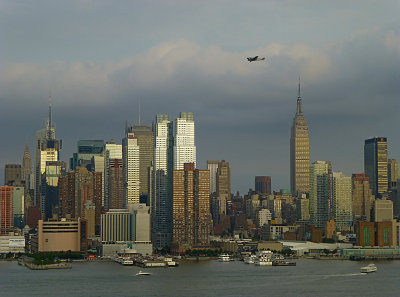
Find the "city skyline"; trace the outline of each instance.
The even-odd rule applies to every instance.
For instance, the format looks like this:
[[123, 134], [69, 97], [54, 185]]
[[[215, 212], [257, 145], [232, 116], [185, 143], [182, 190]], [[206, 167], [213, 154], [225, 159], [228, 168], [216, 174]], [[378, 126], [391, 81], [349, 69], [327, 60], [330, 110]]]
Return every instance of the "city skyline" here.
[[[367, 2], [361, 7], [356, 2], [313, 5], [303, 1], [290, 3], [271, 2], [230, 5], [208, 2], [202, 5], [179, 3], [180, 17], [174, 19], [176, 2], [147, 4], [139, 1], [124, 8], [133, 14], [124, 14], [120, 6], [110, 11], [108, 3], [94, 5], [83, 2], [62, 3], [60, 7], [45, 1], [15, 4], [6, 0], [0, 8], [0, 37], [6, 45], [0, 56], [1, 111], [1, 137], [7, 140], [0, 149], [0, 177], [3, 178], [5, 164], [21, 163], [26, 141], [33, 156], [35, 132], [44, 126], [49, 90], [53, 98], [53, 118], [57, 126], [57, 139], [64, 140], [60, 159], [67, 162], [75, 151], [77, 140], [85, 139], [123, 140], [125, 120], [137, 123], [137, 102], [140, 98], [142, 106], [142, 121], [149, 125], [156, 114], [169, 114], [174, 120], [180, 111], [194, 112], [196, 127], [197, 167], [204, 170], [207, 160], [226, 160], [230, 163], [232, 192], [239, 190], [243, 194], [253, 187], [254, 176], [271, 176], [273, 190], [290, 189], [289, 149], [290, 127], [296, 104], [297, 78], [301, 75], [303, 108], [310, 131], [310, 163], [316, 160], [330, 160], [334, 171], [343, 171], [346, 176], [363, 172], [363, 140], [376, 136], [388, 137], [388, 158], [399, 159], [400, 145], [397, 129], [400, 61], [398, 22], [396, 12], [399, 5], [396, 1], [381, 3]], [[157, 5], [164, 12], [149, 26], [144, 25], [151, 14], [158, 14], [151, 5]], [[266, 55], [266, 61], [249, 64], [246, 60], [247, 56]], [[75, 26], [71, 26], [73, 20], [82, 15], [87, 16]], [[105, 15], [105, 22], [99, 22], [95, 14]], [[67, 25], [70, 32], [58, 34]], [[210, 12], [212, 8], [218, 12], [218, 17]], [[138, 10], [142, 17], [133, 18]], [[208, 35], [211, 27], [216, 31]]]

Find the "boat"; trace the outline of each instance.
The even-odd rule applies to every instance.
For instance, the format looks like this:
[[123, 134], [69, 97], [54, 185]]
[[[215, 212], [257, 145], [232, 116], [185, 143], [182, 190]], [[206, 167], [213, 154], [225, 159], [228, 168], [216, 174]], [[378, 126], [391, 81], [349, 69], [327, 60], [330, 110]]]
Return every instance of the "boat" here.
[[360, 268], [360, 272], [363, 273], [370, 273], [378, 271], [377, 270], [377, 266], [376, 268], [375, 264], [369, 264], [368, 266], [362, 267]]
[[136, 276], [149, 276], [152, 274], [148, 272], [138, 271], [140, 272], [136, 273]]
[[256, 259], [254, 260], [254, 264], [258, 266], [272, 266], [272, 254], [274, 254], [270, 251], [258, 251], [256, 255]]
[[232, 261], [232, 260], [229, 254], [220, 254], [219, 257], [219, 261], [222, 262], [227, 262]]
[[296, 266], [296, 262], [282, 261], [273, 261], [273, 266]]
[[244, 259], [244, 263], [249, 264], [254, 264], [255, 259], [257, 258], [256, 255], [252, 254], [251, 255], [245, 256]]

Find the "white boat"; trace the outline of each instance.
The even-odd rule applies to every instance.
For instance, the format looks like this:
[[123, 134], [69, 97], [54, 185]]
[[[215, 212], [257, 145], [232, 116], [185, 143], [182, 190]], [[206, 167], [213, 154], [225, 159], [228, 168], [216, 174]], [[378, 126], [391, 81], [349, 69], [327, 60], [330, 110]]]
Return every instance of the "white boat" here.
[[136, 276], [149, 276], [152, 274], [148, 272], [138, 271], [140, 272], [136, 273]]
[[229, 254], [223, 254], [219, 255], [219, 261], [222, 262], [227, 262], [231, 261], [231, 258]]
[[272, 266], [273, 263], [272, 258], [273, 253], [270, 251], [258, 251], [256, 255], [256, 259], [254, 260], [254, 264], [258, 266]]
[[368, 266], [362, 267], [360, 268], [360, 272], [363, 273], [370, 273], [378, 271], [377, 270], [377, 266], [376, 268], [375, 264], [369, 264]]
[[256, 255], [252, 254], [251, 255], [245, 256], [244, 259], [244, 263], [249, 264], [254, 264], [255, 259], [257, 258]]

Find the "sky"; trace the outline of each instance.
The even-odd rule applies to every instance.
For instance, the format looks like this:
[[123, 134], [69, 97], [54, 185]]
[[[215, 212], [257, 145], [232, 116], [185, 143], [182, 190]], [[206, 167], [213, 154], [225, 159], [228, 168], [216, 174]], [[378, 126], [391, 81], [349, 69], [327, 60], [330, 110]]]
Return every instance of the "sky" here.
[[[52, 97], [57, 138], [63, 141], [61, 159], [67, 162], [76, 150], [76, 142], [81, 139], [99, 139], [121, 141], [126, 120], [130, 124], [138, 124], [138, 103], [140, 99], [142, 124], [150, 125], [156, 114], [168, 114], [171, 120], [176, 119], [181, 111], [193, 111], [195, 120], [198, 169], [206, 169], [206, 160], [227, 160], [231, 168], [231, 191], [245, 193], [254, 186], [254, 175], [271, 175], [273, 190], [290, 188], [289, 172], [290, 128], [295, 114], [299, 76], [301, 80], [301, 97], [310, 132], [310, 161], [330, 160], [334, 171], [341, 171], [348, 175], [363, 172], [363, 140], [376, 136], [388, 137], [389, 158], [400, 159], [399, 117], [400, 109], [400, 1], [332, 1], [300, 0], [260, 1], [221, 0], [185, 1], [181, 0], [109, 1], [0, 0], [0, 185], [4, 180], [4, 164], [21, 162], [27, 142], [33, 161], [35, 132], [43, 128], [48, 114], [49, 93]], [[246, 56], [266, 56], [266, 61], [248, 63]]]

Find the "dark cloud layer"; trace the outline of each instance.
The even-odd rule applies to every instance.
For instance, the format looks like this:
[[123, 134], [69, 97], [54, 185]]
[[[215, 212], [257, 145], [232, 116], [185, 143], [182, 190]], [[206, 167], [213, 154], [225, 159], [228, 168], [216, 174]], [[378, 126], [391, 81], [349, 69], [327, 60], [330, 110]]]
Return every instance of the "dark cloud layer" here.
[[[400, 86], [400, 35], [391, 24], [384, 23], [381, 27], [370, 27], [365, 30], [354, 29], [353, 33], [331, 41], [299, 42], [293, 43], [276, 39], [244, 47], [242, 37], [238, 38], [238, 46], [233, 50], [226, 38], [217, 43], [211, 38], [201, 38], [198, 26], [193, 27], [194, 38], [189, 38], [184, 28], [176, 38], [160, 39], [154, 29], [140, 28], [151, 36], [141, 39], [147, 44], [129, 54], [120, 50], [115, 57], [107, 60], [100, 59], [100, 53], [94, 53], [95, 59], [78, 59], [67, 49], [71, 55], [65, 59], [50, 58], [20, 59], [9, 54], [0, 57], [0, 100], [1, 104], [0, 121], [2, 143], [0, 158], [1, 179], [5, 163], [21, 162], [26, 139], [29, 143], [32, 157], [35, 131], [41, 129], [47, 116], [47, 99], [50, 89], [53, 97], [54, 116], [57, 126], [57, 136], [63, 140], [62, 160], [67, 161], [75, 150], [77, 139], [100, 139], [121, 141], [125, 119], [130, 123], [138, 122], [138, 100], [142, 101], [142, 122], [150, 124], [156, 113], [166, 113], [174, 120], [180, 111], [194, 111], [196, 123], [196, 141], [198, 149], [198, 167], [205, 168], [207, 159], [225, 159], [232, 164], [232, 191], [254, 188], [254, 175], [271, 175], [274, 189], [289, 188], [289, 147], [290, 129], [296, 106], [298, 78], [301, 74], [303, 107], [310, 128], [311, 160], [332, 160], [334, 170], [349, 174], [363, 171], [363, 141], [376, 135], [388, 137], [390, 157], [399, 159], [398, 119]], [[268, 57], [266, 63], [247, 63], [245, 57], [262, 52]], [[121, 23], [113, 23], [112, 18], [106, 20], [114, 33], [117, 25], [124, 26], [123, 15]], [[82, 42], [84, 54], [87, 50], [89, 41], [96, 45], [96, 39]], [[65, 41], [75, 37], [64, 32], [58, 37]], [[96, 23], [92, 23], [82, 34], [87, 34]], [[303, 23], [304, 29], [316, 20], [311, 18], [309, 23]], [[107, 53], [117, 46], [113, 45], [104, 49]], [[147, 38], [153, 38], [155, 42], [148, 42]], [[223, 17], [223, 27], [228, 21]], [[256, 1], [251, 4], [264, 6]], [[311, 37], [305, 33], [305, 41]], [[279, 5], [273, 1], [272, 7]], [[81, 5], [86, 8], [85, 0]]]

